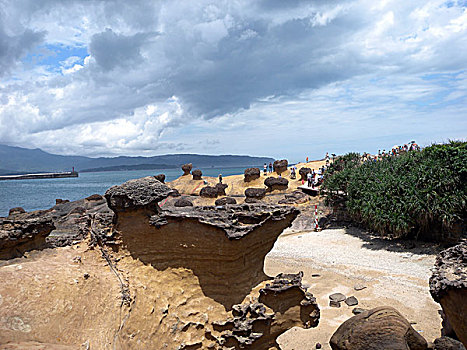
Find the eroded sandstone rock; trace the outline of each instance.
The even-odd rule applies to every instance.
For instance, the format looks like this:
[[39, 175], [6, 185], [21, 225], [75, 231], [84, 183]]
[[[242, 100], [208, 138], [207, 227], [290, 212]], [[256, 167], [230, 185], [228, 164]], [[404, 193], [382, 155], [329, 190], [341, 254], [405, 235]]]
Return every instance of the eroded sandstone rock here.
[[245, 191], [245, 195], [246, 197], [245, 202], [248, 203], [255, 203], [265, 197], [266, 193], [266, 189], [262, 188], [247, 188]]
[[165, 178], [166, 178], [165, 174], [158, 174], [154, 176], [155, 178], [156, 179], [162, 183], [165, 183]]
[[215, 187], [211, 186], [206, 186], [200, 189], [200, 195], [201, 197], [210, 198], [216, 198], [218, 195], [218, 191]]
[[307, 181], [307, 174], [312, 172], [311, 168], [303, 167], [301, 169], [300, 167], [299, 173], [301, 177], [301, 179], [299, 180], [306, 181]]
[[274, 161], [273, 165], [274, 169], [275, 172], [280, 175], [282, 173], [286, 171], [288, 166], [288, 161], [285, 159], [281, 160], [278, 160]]
[[265, 179], [264, 183], [267, 187], [267, 191], [270, 192], [276, 190], [287, 190], [289, 181], [285, 178], [281, 177], [269, 177]]
[[186, 206], [192, 207], [193, 205], [193, 204], [190, 200], [185, 197], [183, 197], [178, 199], [174, 202], [174, 206], [177, 207], [188, 207]]
[[330, 345], [333, 350], [372, 350], [395, 349], [424, 350], [427, 349], [427, 342], [419, 333], [412, 328], [410, 324], [398, 311], [391, 307], [383, 306], [371, 310], [365, 311], [345, 321], [336, 331], [331, 338]]
[[441, 252], [437, 257], [430, 282], [430, 291], [432, 296], [436, 302], [440, 303], [447, 318], [458, 338], [462, 341], [464, 345], [467, 345], [467, 243], [464, 242]]
[[244, 180], [245, 182], [249, 182], [254, 180], [260, 177], [260, 169], [258, 168], [247, 168], [244, 172]]
[[215, 201], [215, 205], [217, 206], [221, 206], [231, 204], [237, 204], [237, 200], [236, 202], [235, 198], [229, 197], [222, 197], [224, 198], [220, 198]]
[[15, 215], [16, 214], [20, 214], [25, 213], [27, 212], [23, 209], [25, 208], [19, 207], [14, 207], [9, 210], [9, 216]]
[[215, 186], [216, 191], [218, 196], [225, 196], [226, 194], [226, 192], [225, 191], [228, 186], [227, 184], [219, 183], [218, 182]]
[[188, 175], [189, 175], [192, 169], [192, 163], [187, 163], [189, 164], [185, 164], [181, 166], [182, 169], [184, 173], [183, 176]]
[[202, 174], [201, 170], [197, 169], [196, 169], [192, 171], [193, 180], [202, 180]]
[[278, 202], [280, 204], [301, 204], [306, 202], [309, 200], [309, 196], [301, 191], [300, 190], [296, 190], [289, 194], [284, 195], [286, 196]]

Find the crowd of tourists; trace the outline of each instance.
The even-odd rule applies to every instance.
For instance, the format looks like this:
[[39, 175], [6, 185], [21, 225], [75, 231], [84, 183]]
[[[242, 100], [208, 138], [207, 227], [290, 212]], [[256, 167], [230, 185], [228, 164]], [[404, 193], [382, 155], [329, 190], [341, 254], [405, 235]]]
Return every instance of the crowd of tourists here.
[[410, 143], [402, 145], [397, 145], [393, 146], [390, 150], [386, 151], [386, 149], [379, 149], [377, 155], [373, 155], [369, 153], [363, 153], [362, 157], [362, 161], [373, 161], [375, 162], [381, 160], [386, 157], [395, 157], [408, 152], [413, 151], [420, 151], [420, 147], [415, 141], [411, 141]]

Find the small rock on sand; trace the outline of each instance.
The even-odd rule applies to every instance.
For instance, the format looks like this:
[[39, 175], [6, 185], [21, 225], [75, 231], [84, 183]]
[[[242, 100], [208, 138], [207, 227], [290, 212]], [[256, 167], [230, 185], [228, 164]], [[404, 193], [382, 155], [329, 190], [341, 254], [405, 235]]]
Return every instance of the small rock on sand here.
[[361, 284], [357, 284], [354, 286], [354, 290], [359, 291], [364, 289], [367, 288], [365, 285]]
[[358, 305], [358, 299], [353, 296], [348, 297], [345, 301], [345, 303], [349, 306], [353, 306]]
[[334, 293], [328, 296], [331, 301], [340, 302], [344, 301], [346, 300], [346, 296], [344, 294], [340, 293]]
[[356, 307], [358, 308], [354, 308], [352, 311], [353, 314], [356, 315], [361, 313], [367, 310], [360, 308]]
[[333, 307], [340, 308], [341, 304], [340, 302], [336, 301], [330, 300], [329, 306]]

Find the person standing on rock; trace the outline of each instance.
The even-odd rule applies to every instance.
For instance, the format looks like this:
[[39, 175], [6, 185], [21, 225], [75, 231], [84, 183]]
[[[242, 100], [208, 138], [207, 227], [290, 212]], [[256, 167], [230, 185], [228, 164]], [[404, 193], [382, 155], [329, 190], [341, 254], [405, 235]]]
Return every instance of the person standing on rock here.
[[307, 175], [307, 186], [310, 187], [312, 186], [312, 174], [309, 172]]
[[273, 166], [271, 162], [269, 164], [269, 173], [272, 173], [273, 171]]
[[222, 183], [222, 174], [219, 174], [219, 178], [218, 176], [219, 180], [219, 183], [223, 184]]

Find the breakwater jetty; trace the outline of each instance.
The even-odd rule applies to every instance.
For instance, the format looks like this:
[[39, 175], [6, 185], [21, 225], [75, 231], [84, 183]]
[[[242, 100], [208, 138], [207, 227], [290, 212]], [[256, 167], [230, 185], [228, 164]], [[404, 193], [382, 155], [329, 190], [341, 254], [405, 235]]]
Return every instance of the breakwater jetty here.
[[0, 176], [0, 180], [20, 180], [37, 179], [56, 178], [60, 178], [77, 177], [79, 176], [78, 172], [74, 171], [70, 171], [72, 172], [65, 172], [45, 173], [23, 174], [16, 175], [12, 175]]

